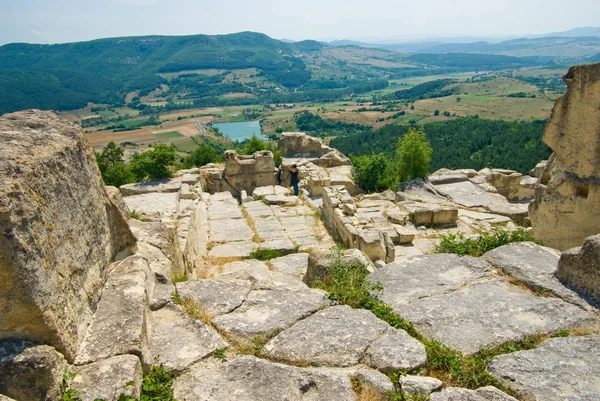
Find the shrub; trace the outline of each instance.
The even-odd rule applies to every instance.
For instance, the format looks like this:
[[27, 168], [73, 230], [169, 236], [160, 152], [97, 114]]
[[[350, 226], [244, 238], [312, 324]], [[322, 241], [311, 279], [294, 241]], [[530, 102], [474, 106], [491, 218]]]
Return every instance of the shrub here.
[[248, 257], [248, 259], [254, 259], [262, 261], [265, 261], [283, 256], [279, 251], [275, 250], [259, 248], [252, 252]]
[[398, 183], [398, 175], [393, 162], [388, 159], [384, 154], [374, 154], [376, 155], [353, 157], [351, 159], [353, 166], [353, 177], [359, 187], [369, 193], [383, 191], [387, 189], [395, 189]]
[[216, 150], [212, 147], [206, 144], [202, 144], [197, 148], [193, 151], [191, 155], [185, 158], [184, 163], [184, 168], [201, 167], [207, 164], [216, 162], [218, 160], [218, 156]]
[[400, 181], [408, 181], [419, 177], [423, 178], [427, 175], [433, 151], [425, 133], [420, 129], [411, 128], [399, 141], [396, 153], [396, 162], [400, 177]]
[[143, 181], [149, 179], [156, 179], [169, 177], [170, 173], [168, 166], [172, 164], [176, 159], [175, 149], [172, 145], [168, 146], [164, 144], [157, 144], [152, 147], [152, 150], [146, 152], [134, 154], [129, 164], [132, 173], [137, 181]]
[[478, 257], [488, 251], [513, 242], [517, 242], [530, 241], [539, 243], [528, 231], [521, 229], [512, 231], [499, 229], [495, 229], [490, 233], [481, 233], [477, 238], [465, 238], [463, 233], [444, 235], [440, 235], [440, 243], [434, 250], [435, 253], [452, 253], [460, 255], [466, 255]]

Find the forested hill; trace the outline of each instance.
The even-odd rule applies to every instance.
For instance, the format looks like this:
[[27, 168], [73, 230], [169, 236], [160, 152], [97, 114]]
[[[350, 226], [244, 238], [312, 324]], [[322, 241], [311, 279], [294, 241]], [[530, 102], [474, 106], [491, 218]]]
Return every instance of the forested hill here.
[[243, 32], [229, 35], [155, 36], [103, 39], [86, 42], [50, 45], [24, 44], [8, 44], [0, 47], [0, 114], [9, 111], [33, 107], [48, 109], [71, 109], [85, 106], [88, 101], [114, 103], [115, 98], [123, 98], [125, 93], [132, 90], [148, 93], [166, 81], [156, 74], [201, 69], [232, 69], [255, 68], [271, 80], [285, 87], [294, 88], [300, 86], [310, 79], [311, 75], [302, 60], [295, 55], [299, 51], [319, 50], [322, 45], [313, 41], [308, 41], [290, 44], [279, 41], [259, 33]]
[[[487, 120], [475, 118], [462, 118], [447, 121], [425, 124], [423, 128], [433, 148], [433, 154], [430, 168], [431, 172], [441, 168], [468, 168], [479, 169], [487, 167], [513, 169], [525, 174], [540, 161], [549, 158], [551, 151], [541, 140], [546, 121], [509, 121]], [[409, 126], [387, 125], [379, 129], [365, 133], [336, 138], [329, 144], [346, 154], [351, 154], [356, 156], [383, 153], [391, 156], [395, 151], [398, 139], [408, 131]]]

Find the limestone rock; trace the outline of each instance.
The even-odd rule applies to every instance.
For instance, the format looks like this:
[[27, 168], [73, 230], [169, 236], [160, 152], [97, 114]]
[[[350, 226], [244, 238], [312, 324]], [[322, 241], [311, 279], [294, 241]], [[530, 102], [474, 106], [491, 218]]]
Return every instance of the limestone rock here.
[[241, 306], [228, 314], [215, 317], [212, 322], [216, 328], [236, 337], [246, 338], [258, 335], [267, 336], [277, 330], [285, 329], [298, 321], [310, 315], [316, 311], [328, 305], [329, 301], [325, 297], [325, 292], [315, 289], [309, 289], [302, 291], [272, 290], [259, 290], [251, 291]]
[[558, 263], [558, 267], [556, 272], [556, 276], [559, 280], [582, 294], [598, 307], [600, 307], [600, 235], [596, 235], [587, 238], [581, 248], [574, 248], [563, 253]]
[[391, 328], [388, 324], [375, 317], [370, 311], [354, 309], [345, 306], [333, 306], [318, 312], [279, 334], [265, 345], [264, 351], [268, 356], [277, 360], [295, 363], [304, 363], [315, 366], [352, 366], [361, 362], [385, 372], [393, 370], [414, 368], [426, 362], [425, 350], [422, 344], [412, 338], [402, 331]]
[[100, 399], [112, 400], [118, 398], [121, 394], [139, 399], [143, 373], [142, 366], [138, 357], [133, 355], [120, 355], [86, 365], [73, 367], [72, 372], [76, 375], [67, 383], [73, 390], [79, 392], [78, 398], [82, 401], [94, 401]]
[[59, 399], [61, 395], [60, 387], [63, 375], [68, 367], [66, 359], [52, 347], [45, 345], [37, 345], [23, 340], [7, 340], [0, 342], [0, 393], [4, 394], [20, 401], [51, 401]]
[[511, 387], [522, 399], [552, 400], [568, 399], [574, 401], [590, 401], [600, 399], [600, 377], [597, 373], [600, 369], [600, 335], [577, 337], [553, 338], [546, 341], [536, 349], [516, 352], [495, 357], [488, 363], [488, 371], [501, 382]]
[[541, 179], [543, 175], [543, 173], [547, 166], [548, 162], [547, 160], [543, 160], [538, 163], [528, 174], [532, 177]]
[[482, 187], [469, 181], [468, 181], [434, 185], [435, 189], [442, 195], [448, 197], [458, 204], [468, 208], [481, 207], [487, 208], [491, 203], [498, 202], [507, 203], [506, 198], [501, 195], [488, 192]]
[[168, 304], [172, 302], [172, 295], [175, 291], [175, 287], [166, 277], [155, 274], [155, 276], [160, 276], [162, 279], [156, 279], [156, 282], [150, 303], [150, 309], [154, 311], [158, 310], [164, 307]]
[[122, 261], [111, 273], [102, 293], [102, 297], [75, 360], [76, 366], [91, 363], [101, 359], [124, 354], [135, 354], [145, 363], [150, 363], [148, 347], [149, 335], [149, 293], [153, 292], [154, 274], [150, 272], [148, 265], [141, 255], [136, 254]]
[[[446, 345], [459, 350], [466, 354], [476, 353], [483, 346], [498, 345], [507, 341], [517, 341], [528, 335], [538, 333], [549, 333], [574, 327], [590, 327], [597, 324], [597, 320], [579, 307], [555, 298], [544, 298], [535, 296], [515, 286], [509, 285], [501, 280], [487, 280], [468, 284], [451, 293], [436, 295], [414, 300], [407, 305], [398, 308], [394, 307], [395, 311], [414, 324], [425, 336], [434, 338]], [[386, 292], [389, 288], [383, 283]]]
[[241, 241], [239, 242], [233, 242], [221, 244], [215, 246], [211, 248], [209, 252], [209, 256], [213, 258], [222, 258], [226, 259], [233, 258], [244, 258], [250, 256], [251, 253], [257, 249], [258, 249], [258, 245], [254, 242], [248, 241]]
[[124, 196], [128, 196], [145, 194], [152, 193], [169, 193], [178, 192], [182, 186], [182, 182], [179, 180], [171, 180], [167, 178], [165, 179], [153, 180], [144, 182], [122, 185], [119, 189]]
[[486, 386], [488, 387], [483, 387], [476, 390], [470, 390], [462, 388], [454, 388], [450, 387], [445, 389], [438, 393], [433, 393], [431, 396], [430, 401], [519, 401], [516, 399], [506, 394], [493, 386]]
[[[427, 177], [427, 180], [431, 183], [436, 185], [467, 181], [469, 177], [466, 173], [447, 169], [444, 168], [436, 171]], [[477, 173], [472, 169], [471, 177]]]
[[271, 259], [270, 263], [273, 269], [278, 272], [288, 274], [298, 278], [302, 279], [306, 273], [308, 267], [309, 253], [297, 253], [284, 256], [279, 258]]
[[150, 343], [150, 349], [155, 361], [168, 368], [177, 371], [184, 370], [197, 361], [213, 353], [215, 349], [229, 346], [215, 331], [206, 324], [188, 317], [177, 305], [171, 305], [152, 313], [151, 319], [152, 323], [152, 333]]
[[225, 161], [224, 180], [234, 187], [238, 193], [244, 190], [248, 193], [253, 193], [254, 188], [264, 186], [275, 185], [277, 181], [277, 170], [274, 163], [273, 154], [269, 151], [260, 151], [248, 156], [242, 155], [238, 155], [235, 150], [229, 150], [225, 152]]
[[488, 277], [493, 273], [485, 262], [479, 259], [467, 256], [458, 256], [454, 254], [431, 254], [433, 255], [416, 256], [389, 264], [384, 268], [371, 273], [366, 280], [372, 283], [380, 282], [384, 289], [380, 299], [393, 307], [398, 308], [420, 298], [449, 293], [461, 287], [468, 282], [481, 278]]
[[57, 117], [54, 113], [29, 110], [5, 115], [0, 118], [0, 232], [0, 308], [3, 312], [0, 322], [0, 339], [16, 336], [52, 345], [72, 361], [98, 302], [109, 264], [116, 254], [135, 243], [123, 214], [122, 208], [106, 194], [93, 151], [89, 146], [81, 128]]
[[365, 266], [374, 272], [373, 266], [366, 255], [357, 249], [349, 249], [339, 252], [335, 252], [327, 254], [311, 254], [309, 257], [307, 271], [303, 281], [309, 284], [316, 279], [323, 278], [328, 272], [328, 266], [334, 263], [341, 263], [345, 265], [358, 266]]
[[303, 291], [308, 289], [307, 285], [301, 281], [289, 275], [275, 271], [271, 271], [265, 262], [254, 260], [247, 260], [245, 261], [233, 262], [223, 265], [221, 274], [216, 277], [217, 280], [228, 282], [242, 280], [252, 282], [252, 290], [262, 290], [273, 289], [284, 290]]
[[249, 280], [239, 280], [227, 282], [223, 282], [214, 280], [192, 280], [194, 281], [181, 282], [176, 284], [177, 292], [180, 298], [184, 299], [186, 298], [191, 299], [201, 306], [205, 308], [207, 312], [215, 316], [228, 313], [240, 306], [250, 291], [253, 283]]
[[175, 225], [158, 222], [144, 222], [132, 219], [129, 224], [134, 235], [138, 242], [143, 242], [159, 249], [168, 259], [171, 263], [171, 274], [165, 274], [169, 278], [173, 275], [180, 276], [184, 274], [186, 270], [184, 264], [180, 247], [179, 247], [177, 231]]
[[586, 307], [587, 305], [576, 293], [570, 290], [560, 283], [554, 276], [557, 270], [560, 253], [556, 250], [538, 245], [532, 242], [519, 242], [502, 246], [487, 252], [483, 257], [493, 266], [522, 281], [535, 289], [544, 289], [565, 300], [581, 306]]
[[600, 104], [600, 64], [573, 66], [563, 79], [567, 85], [567, 92], [556, 103], [544, 132], [543, 140], [554, 152], [543, 174], [542, 181], [543, 185], [539, 186], [529, 210], [535, 236], [549, 246], [562, 250], [581, 246], [586, 237], [600, 233], [600, 136], [600, 121], [597, 117]]
[[441, 388], [444, 383], [438, 379], [431, 377], [408, 375], [404, 375], [399, 379], [402, 392], [406, 395], [418, 394], [421, 395], [430, 394], [435, 391]]
[[278, 148], [284, 150], [286, 157], [309, 157], [318, 158], [332, 151], [333, 149], [323, 144], [323, 142], [318, 138], [312, 137], [300, 132], [284, 132], [280, 137], [278, 144]]
[[422, 343], [413, 338], [403, 330], [395, 329], [390, 327], [386, 332], [372, 343], [366, 351], [364, 355], [363, 362], [369, 366], [384, 372], [396, 371], [402, 369], [412, 369], [418, 366], [422, 366], [426, 364], [427, 360], [425, 349]]
[[173, 386], [175, 398], [179, 400], [202, 400], [223, 401], [237, 400], [254, 401], [273, 401], [288, 400], [309, 401], [313, 400], [346, 401], [356, 399], [349, 376], [356, 371], [350, 371], [319, 368], [299, 368], [275, 363], [249, 356], [243, 356], [224, 363], [213, 361], [207, 361], [194, 366], [191, 370], [176, 379]]
[[178, 208], [179, 195], [176, 191], [175, 193], [150, 193], [138, 195], [128, 196], [124, 198], [127, 207], [130, 212], [136, 212], [143, 219], [154, 221], [161, 221], [165, 217], [173, 217], [177, 214]]
[[0, 394], [0, 401], [17, 401], [12, 398], [10, 398], [4, 395]]

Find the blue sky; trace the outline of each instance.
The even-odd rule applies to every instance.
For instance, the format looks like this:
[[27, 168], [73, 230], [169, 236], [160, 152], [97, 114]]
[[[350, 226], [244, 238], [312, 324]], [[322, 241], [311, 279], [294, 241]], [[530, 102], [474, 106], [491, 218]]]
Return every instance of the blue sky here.
[[15, 42], [44, 43], [61, 43], [107, 37], [160, 34], [168, 35], [219, 34], [250, 30], [265, 33], [274, 38], [331, 40], [336, 39], [362, 39], [390, 37], [408, 39], [442, 36], [511, 36], [562, 31], [577, 27], [600, 25], [600, 0], [410, 0], [312, 0], [292, 1], [270, 0], [106, 0], [102, 1], [74, 0], [0, 0], [0, 44]]

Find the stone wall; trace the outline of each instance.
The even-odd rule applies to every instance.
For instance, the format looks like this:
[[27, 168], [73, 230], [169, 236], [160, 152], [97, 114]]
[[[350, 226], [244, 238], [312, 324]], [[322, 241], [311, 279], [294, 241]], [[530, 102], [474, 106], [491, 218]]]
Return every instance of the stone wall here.
[[542, 175], [546, 184], [538, 186], [535, 199], [529, 210], [535, 236], [549, 246], [562, 250], [582, 245], [586, 237], [600, 233], [600, 64], [573, 66], [563, 78], [568, 87], [567, 93], [557, 101], [545, 130], [543, 139], [554, 151]]
[[30, 110], [4, 115], [0, 120], [0, 234], [0, 339], [18, 338], [52, 345], [72, 361], [95, 310], [105, 281], [109, 263], [118, 252], [135, 243], [117, 197], [107, 195], [92, 149], [88, 145], [81, 128], [60, 119], [52, 112]]
[[278, 170], [275, 166], [272, 152], [268, 151], [262, 151], [256, 152], [252, 155], [238, 155], [235, 150], [229, 150], [225, 152], [225, 167], [223, 177], [226, 182], [237, 191], [236, 197], [243, 190], [250, 194], [257, 187], [275, 185], [277, 181]]

